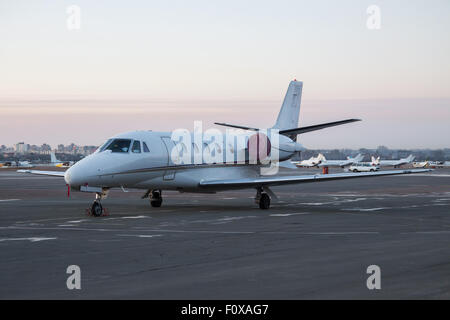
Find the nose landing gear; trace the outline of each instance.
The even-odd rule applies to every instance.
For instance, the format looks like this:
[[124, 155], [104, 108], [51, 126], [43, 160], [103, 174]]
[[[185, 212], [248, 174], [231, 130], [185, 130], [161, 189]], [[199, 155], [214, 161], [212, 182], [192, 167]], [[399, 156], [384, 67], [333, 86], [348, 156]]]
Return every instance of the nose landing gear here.
[[90, 210], [92, 215], [96, 217], [98, 217], [102, 215], [103, 213], [103, 208], [100, 202], [100, 201], [95, 200], [92, 205]]
[[100, 217], [101, 216], [106, 215], [106, 209], [103, 208], [101, 202], [101, 200], [105, 199], [108, 195], [108, 189], [103, 189], [102, 192], [96, 192], [96, 198], [90, 208], [90, 214], [96, 217]]

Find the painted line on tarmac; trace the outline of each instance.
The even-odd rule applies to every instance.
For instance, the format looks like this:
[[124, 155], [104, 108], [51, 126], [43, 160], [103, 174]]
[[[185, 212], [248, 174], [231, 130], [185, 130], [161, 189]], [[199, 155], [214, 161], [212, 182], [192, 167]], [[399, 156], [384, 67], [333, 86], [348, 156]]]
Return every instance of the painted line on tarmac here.
[[139, 235], [123, 234], [118, 234], [118, 236], [130, 237], [147, 238], [159, 237], [163, 236], [159, 234], [153, 235], [145, 235], [139, 234]]
[[25, 241], [36, 242], [50, 240], [54, 240], [58, 238], [54, 237], [47, 237], [49, 238], [43, 237], [29, 237], [27, 238], [0, 238], [0, 242], [9, 241]]
[[271, 214], [268, 216], [277, 217], [284, 217], [296, 215], [307, 215], [312, 213], [308, 212], [304, 212], [302, 213], [294, 213], [278, 214]]

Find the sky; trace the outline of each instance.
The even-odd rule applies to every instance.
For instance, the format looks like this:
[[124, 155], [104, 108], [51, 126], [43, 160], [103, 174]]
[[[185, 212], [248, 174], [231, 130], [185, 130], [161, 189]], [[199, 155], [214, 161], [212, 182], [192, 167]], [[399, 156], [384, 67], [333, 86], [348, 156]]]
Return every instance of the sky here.
[[[128, 1], [96, 0], [46, 1], [0, 0], [0, 144], [11, 145], [21, 140], [31, 144], [65, 144], [98, 145], [114, 134], [132, 130], [170, 131], [177, 128], [192, 129], [194, 120], [203, 120], [205, 129], [211, 127], [215, 121], [265, 128], [273, 126], [289, 82], [295, 78], [304, 82], [299, 127], [348, 118], [361, 118], [361, 122], [304, 134], [299, 141], [308, 148], [373, 148], [383, 145], [393, 148], [437, 148], [450, 147], [450, 4], [449, 0], [417, 1], [366, 1], [362, 0], [322, 1], [214, 1]], [[379, 29], [368, 29], [367, 21], [375, 17], [366, 11], [372, 4], [379, 8]], [[73, 12], [68, 9], [72, 4], [80, 9], [79, 29], [73, 29]]]

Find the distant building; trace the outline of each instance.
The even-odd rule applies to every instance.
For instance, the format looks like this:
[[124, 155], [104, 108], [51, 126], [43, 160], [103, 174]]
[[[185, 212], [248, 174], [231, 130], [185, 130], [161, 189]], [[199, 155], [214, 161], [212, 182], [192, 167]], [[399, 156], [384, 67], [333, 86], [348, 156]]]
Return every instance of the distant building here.
[[41, 151], [41, 154], [50, 154], [51, 150], [52, 150], [50, 145], [49, 145], [45, 143], [40, 147]]
[[29, 146], [30, 145], [23, 143], [25, 142], [20, 142], [15, 145], [15, 152], [19, 154], [24, 154], [28, 152]]

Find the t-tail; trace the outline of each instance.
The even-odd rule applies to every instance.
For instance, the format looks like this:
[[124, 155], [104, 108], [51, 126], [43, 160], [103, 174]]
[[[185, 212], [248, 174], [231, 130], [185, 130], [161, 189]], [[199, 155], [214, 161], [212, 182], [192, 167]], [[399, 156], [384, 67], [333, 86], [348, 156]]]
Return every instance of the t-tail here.
[[[279, 113], [276, 121], [272, 129], [279, 129], [279, 134], [284, 135], [296, 141], [297, 135], [326, 128], [345, 124], [361, 120], [359, 119], [349, 119], [325, 123], [303, 127], [298, 127], [299, 123], [299, 119], [301, 100], [303, 88], [303, 82], [294, 80], [290, 82]], [[218, 125], [242, 129], [247, 130], [258, 131], [259, 129], [255, 127], [224, 123], [214, 122]]]
[[375, 159], [375, 158], [373, 155], [371, 158], [371, 164], [374, 165], [379, 165], [380, 163], [380, 157], [379, 157]]
[[59, 161], [56, 157], [55, 153], [53, 152], [50, 153], [51, 163], [58, 163]]
[[359, 154], [354, 158], [354, 162], [355, 162], [357, 163], [362, 161], [364, 157], [364, 155], [360, 154]]

